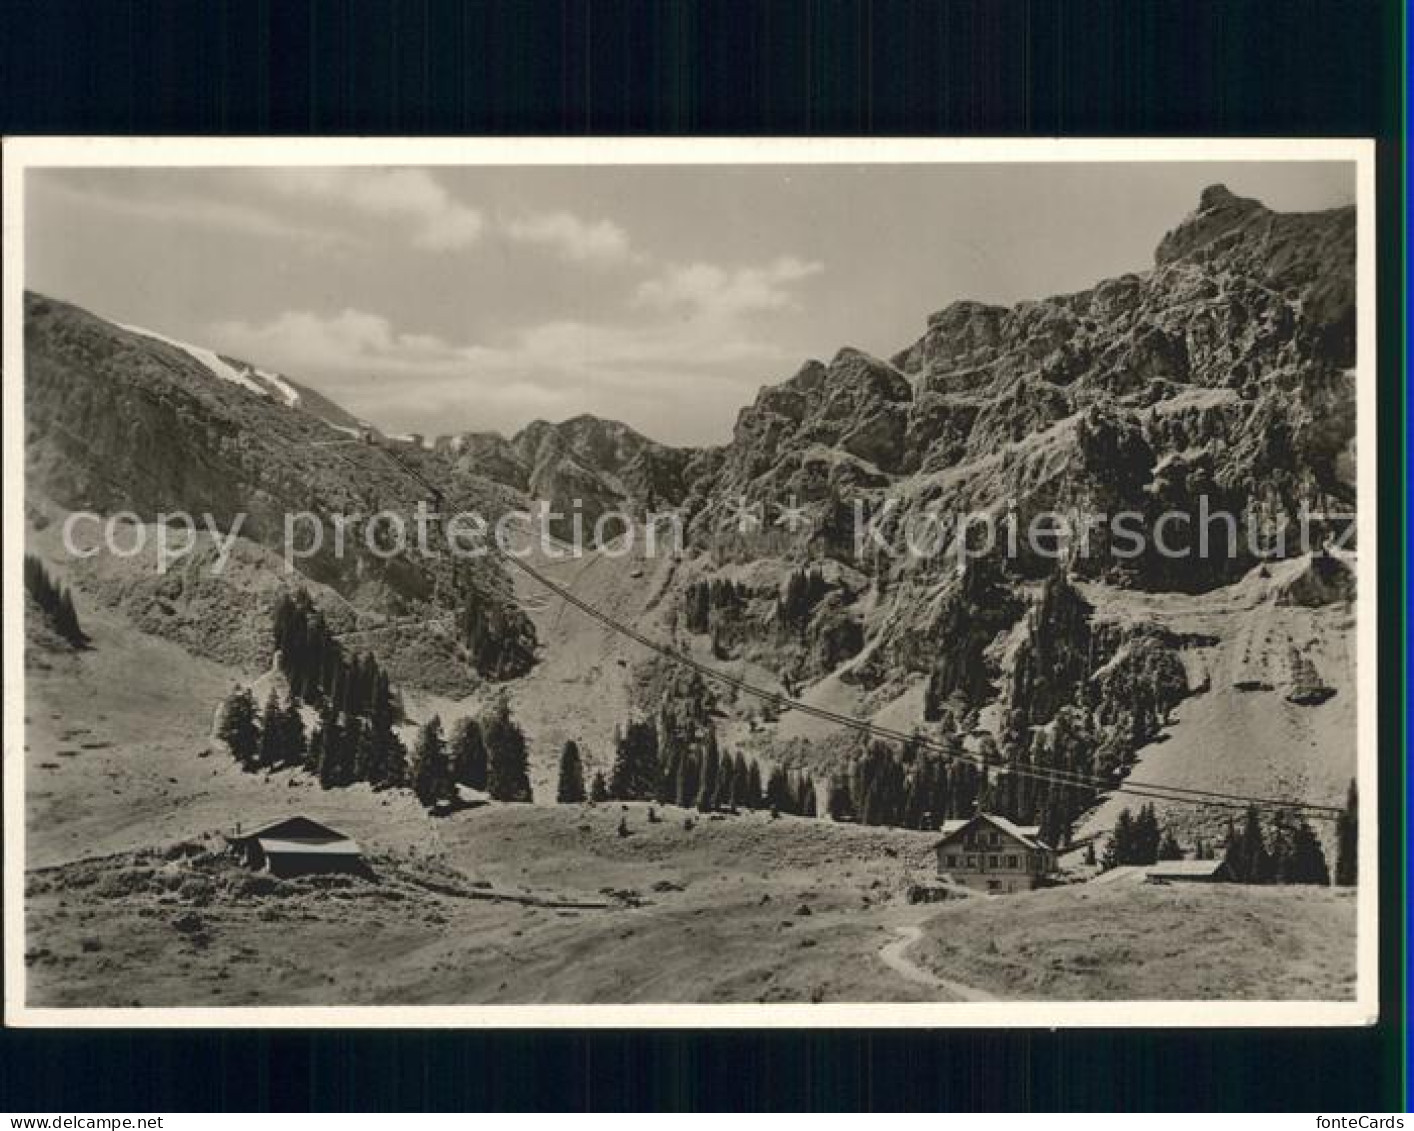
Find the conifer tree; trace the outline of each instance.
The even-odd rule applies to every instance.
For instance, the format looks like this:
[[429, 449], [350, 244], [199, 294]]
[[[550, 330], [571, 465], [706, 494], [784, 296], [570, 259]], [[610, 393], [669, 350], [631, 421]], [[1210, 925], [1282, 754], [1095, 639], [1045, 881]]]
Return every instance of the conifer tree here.
[[766, 805], [766, 789], [761, 783], [761, 763], [752, 758], [751, 763], [751, 768], [747, 771], [746, 780], [747, 804], [754, 809], [764, 809]]
[[1129, 809], [1125, 807], [1118, 815], [1115, 826], [1105, 847], [1100, 866], [1105, 870], [1134, 863], [1134, 819]]
[[237, 763], [247, 770], [254, 769], [260, 756], [260, 732], [256, 717], [256, 707], [249, 689], [242, 688], [229, 696], [225, 702], [219, 735], [228, 745]]
[[333, 703], [328, 701], [322, 711], [320, 728], [322, 745], [318, 771], [321, 787], [326, 789], [343, 787], [352, 780], [352, 760], [347, 731]]
[[[1051, 790], [1042, 808], [1039, 836], [1043, 842], [1057, 849], [1063, 849], [1068, 845], [1071, 835], [1071, 828], [1061, 790], [1057, 787]], [[1156, 859], [1159, 849], [1155, 847]]]
[[1239, 830], [1230, 833], [1224, 858], [1234, 879], [1239, 883], [1262, 884], [1272, 882], [1272, 860], [1267, 848], [1260, 822], [1259, 811], [1254, 804], [1247, 809], [1242, 826]]
[[815, 818], [818, 814], [818, 802], [816, 786], [812, 776], [806, 775], [801, 784], [799, 812], [802, 817]]
[[729, 807], [734, 811], [751, 808], [748, 799], [750, 786], [749, 769], [744, 753], [738, 752], [733, 760], [733, 767], [731, 775], [731, 793], [728, 803]]
[[277, 692], [273, 687], [266, 700], [261, 721], [261, 739], [256, 764], [267, 769], [281, 764], [284, 759], [284, 716]]
[[[627, 725], [617, 745], [608, 786], [613, 797], [620, 800], [654, 800], [659, 784], [660, 765], [657, 727], [649, 720], [634, 720]], [[694, 804], [694, 796], [686, 800], [688, 805]]]
[[1355, 781], [1351, 780], [1348, 787], [1344, 810], [1338, 817], [1336, 823], [1336, 863], [1334, 881], [1338, 886], [1356, 886], [1358, 879], [1358, 793]]
[[788, 778], [784, 770], [779, 767], [774, 767], [769, 777], [766, 793], [766, 804], [774, 811], [780, 811], [789, 812], [792, 807], [793, 800]]
[[61, 588], [58, 600], [53, 616], [54, 625], [57, 632], [69, 642], [76, 645], [84, 643], [87, 639], [80, 627], [70, 592], [67, 588]]
[[710, 811], [714, 806], [720, 769], [720, 753], [714, 732], [709, 730], [707, 734], [696, 803], [698, 810], [704, 812]]
[[[660, 756], [655, 797], [657, 802], [664, 805], [677, 803], [678, 778], [681, 766], [681, 753], [676, 744], [670, 744], [668, 748], [661, 751]], [[619, 732], [616, 736], [616, 745], [623, 738]]]
[[1168, 861], [1184, 859], [1183, 851], [1171, 830], [1166, 830], [1158, 851], [1158, 860]]
[[481, 726], [476, 719], [464, 717], [455, 724], [450, 743], [450, 753], [454, 779], [458, 783], [476, 790], [487, 789], [488, 757]]
[[306, 757], [306, 737], [303, 719], [298, 703], [291, 694], [288, 699], [280, 716], [279, 727], [282, 738], [282, 765], [300, 765]]
[[439, 802], [453, 797], [455, 792], [450, 761], [439, 717], [434, 714], [419, 731], [410, 766], [410, 784], [419, 801], [429, 808]]
[[679, 756], [676, 789], [676, 803], [683, 808], [694, 807], [699, 788], [700, 774], [700, 764], [694, 751], [686, 750]]
[[409, 775], [408, 758], [406, 747], [397, 733], [393, 731], [381, 732], [374, 726], [374, 733], [378, 748], [377, 759], [379, 770], [379, 778], [375, 784], [381, 787], [401, 787], [407, 784]]
[[481, 727], [487, 755], [487, 791], [494, 800], [509, 802], [528, 802], [533, 800], [528, 772], [528, 754], [525, 736], [511, 716], [508, 698], [502, 693], [482, 722]]
[[387, 677], [381, 670], [374, 670], [369, 705], [369, 726], [371, 742], [370, 781], [378, 788], [399, 787], [407, 782], [407, 753], [393, 726], [397, 713]]
[[1307, 820], [1303, 817], [1297, 819], [1292, 830], [1288, 860], [1288, 883], [1327, 885], [1331, 883], [1331, 875], [1319, 840]]
[[372, 725], [365, 720], [361, 720], [356, 716], [350, 716], [349, 721], [349, 738], [353, 757], [352, 774], [353, 780], [371, 783], [377, 782], [381, 775], [379, 741]]
[[1133, 825], [1131, 859], [1124, 861], [1129, 864], [1144, 865], [1153, 864], [1158, 860], [1161, 840], [1161, 832], [1153, 803], [1148, 803], [1141, 807]]
[[736, 774], [737, 762], [730, 753], [721, 756], [716, 788], [711, 804], [712, 809], [720, 811], [734, 811], [733, 797], [736, 791]]
[[603, 772], [596, 772], [593, 777], [590, 789], [590, 800], [595, 803], [607, 802], [610, 798], [607, 784]]
[[850, 792], [848, 780], [844, 775], [837, 775], [831, 780], [827, 800], [827, 812], [831, 819], [837, 822], [854, 821], [856, 817], [855, 807]]
[[321, 776], [326, 743], [325, 727], [326, 715], [322, 710], [312, 730], [308, 742], [304, 762], [304, 767], [306, 771], [317, 778]]
[[53, 580], [41, 561], [32, 555], [25, 554], [23, 564], [23, 576], [26, 589], [59, 635], [76, 647], [87, 643], [87, 638], [80, 627], [71, 595], [67, 589]]
[[560, 804], [575, 804], [583, 802], [586, 798], [581, 755], [578, 746], [572, 739], [564, 744], [560, 760], [556, 799]]

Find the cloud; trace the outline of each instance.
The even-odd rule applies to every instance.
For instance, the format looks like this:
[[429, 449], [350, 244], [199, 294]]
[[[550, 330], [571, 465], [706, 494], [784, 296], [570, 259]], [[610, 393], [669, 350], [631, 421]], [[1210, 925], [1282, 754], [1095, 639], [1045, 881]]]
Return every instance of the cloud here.
[[[585, 412], [625, 420], [664, 440], [693, 440], [727, 431], [738, 409], [751, 400], [762, 381], [783, 375], [797, 365], [801, 354], [781, 343], [778, 324], [767, 334], [752, 315], [796, 306], [798, 285], [823, 270], [819, 263], [786, 255], [760, 265], [727, 268], [705, 263], [671, 266], [628, 293], [622, 316], [597, 319], [555, 318], [498, 331], [487, 340], [463, 341], [400, 329], [382, 315], [349, 308], [333, 314], [294, 310], [260, 323], [229, 321], [211, 326], [210, 341], [223, 352], [310, 379], [352, 411], [385, 427], [430, 432], [494, 428], [510, 434], [537, 417], [562, 418]], [[566, 255], [630, 255], [626, 237], [584, 235], [589, 228], [572, 217], [523, 229], [521, 238], [553, 246]]]
[[238, 320], [216, 322], [211, 329], [214, 340], [223, 347], [230, 345], [247, 360], [278, 365], [295, 375], [304, 369], [341, 369], [361, 374], [382, 373], [424, 373], [456, 362], [456, 351], [438, 336], [397, 332], [386, 317], [347, 308], [331, 317], [304, 311], [288, 311], [261, 325]]
[[627, 233], [619, 225], [607, 220], [587, 221], [566, 210], [527, 216], [505, 221], [504, 234], [512, 240], [546, 247], [572, 261], [606, 264], [623, 262], [635, 258]]
[[457, 201], [430, 173], [423, 169], [293, 168], [263, 171], [259, 179], [266, 188], [285, 197], [315, 201], [354, 212], [362, 216], [411, 224], [414, 245], [428, 250], [449, 251], [465, 248], [480, 240], [486, 224], [481, 211]]
[[184, 192], [149, 193], [108, 191], [89, 184], [56, 181], [46, 188], [53, 197], [118, 218], [158, 223], [167, 226], [176, 224], [229, 231], [244, 235], [301, 241], [325, 246], [347, 245], [349, 241], [343, 235], [318, 226], [294, 222], [255, 205], [230, 201]]
[[724, 319], [755, 312], [778, 310], [796, 304], [793, 286], [823, 270], [823, 264], [783, 255], [768, 264], [730, 269], [707, 263], [672, 266], [659, 276], [641, 283], [633, 298], [636, 306], [663, 311], [685, 311], [710, 319]]
[[354, 412], [384, 427], [446, 432], [467, 428], [496, 428], [509, 433], [540, 416], [559, 418], [585, 412], [634, 421], [660, 432], [664, 427], [696, 432], [706, 418], [725, 430], [736, 410], [753, 396], [763, 373], [782, 372], [797, 360], [779, 347], [734, 331], [725, 323], [670, 318], [632, 324], [561, 319], [531, 325], [496, 342], [456, 343], [436, 335], [400, 331], [382, 315], [347, 309], [331, 316], [292, 310], [263, 323], [228, 321], [211, 326], [208, 340], [222, 352], [311, 381]]

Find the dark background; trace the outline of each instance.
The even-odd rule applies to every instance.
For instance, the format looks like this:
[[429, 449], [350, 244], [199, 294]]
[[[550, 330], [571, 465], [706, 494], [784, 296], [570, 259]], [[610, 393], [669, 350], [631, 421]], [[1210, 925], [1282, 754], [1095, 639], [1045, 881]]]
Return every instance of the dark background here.
[[510, 1108], [903, 1109], [966, 1108], [1370, 1110], [1403, 1108], [1401, 639], [1401, 434], [1400, 169], [1401, 5], [1373, 0], [838, 0], [459, 3], [241, 0], [197, 4], [96, 0], [8, 0], [0, 6], [0, 128], [6, 133], [177, 134], [595, 134], [1376, 136], [1379, 144], [1380, 396], [1381, 626], [1382, 1023], [1365, 1030], [741, 1033], [7, 1032], [0, 1034], [0, 1111]]

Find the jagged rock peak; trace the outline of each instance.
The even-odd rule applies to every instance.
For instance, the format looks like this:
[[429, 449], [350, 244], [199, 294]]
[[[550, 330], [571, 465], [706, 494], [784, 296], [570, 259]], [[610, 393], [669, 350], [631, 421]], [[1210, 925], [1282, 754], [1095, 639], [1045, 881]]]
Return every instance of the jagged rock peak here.
[[1264, 207], [1256, 199], [1239, 197], [1221, 183], [1208, 186], [1200, 194], [1199, 211], [1207, 211], [1222, 207], [1235, 206], [1250, 209]]
[[815, 359], [809, 359], [801, 367], [785, 384], [796, 390], [809, 391], [819, 388], [825, 379], [826, 368], [823, 363]]
[[1186, 217], [1178, 226], [1163, 237], [1155, 252], [1155, 264], [1162, 266], [1183, 258], [1267, 214], [1267, 209], [1257, 200], [1235, 196], [1225, 185], [1215, 184], [1204, 189], [1200, 196], [1198, 209]]
[[927, 321], [928, 327], [956, 327], [977, 320], [994, 322], [1007, 314], [1007, 308], [977, 301], [964, 299], [955, 301], [929, 316]]
[[912, 389], [907, 379], [895, 365], [854, 347], [847, 346], [840, 349], [828, 365], [825, 374], [827, 384], [833, 388], [843, 385], [864, 387], [870, 393], [888, 400], [903, 401], [911, 399]]

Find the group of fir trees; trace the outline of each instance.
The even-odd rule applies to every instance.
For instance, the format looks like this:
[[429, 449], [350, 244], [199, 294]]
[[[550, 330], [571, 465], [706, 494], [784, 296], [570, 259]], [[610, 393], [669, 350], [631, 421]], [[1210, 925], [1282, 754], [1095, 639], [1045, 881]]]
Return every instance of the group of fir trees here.
[[1257, 806], [1249, 806], [1240, 824], [1228, 828], [1224, 859], [1233, 878], [1236, 882], [1259, 884], [1330, 884], [1331, 876], [1319, 839], [1305, 818], [1281, 809], [1273, 815], [1268, 829], [1264, 831]]
[[[740, 753], [723, 752], [711, 724], [693, 732], [688, 742], [670, 729], [682, 721], [677, 715], [660, 713], [658, 720], [635, 719], [617, 731], [612, 765], [608, 777], [596, 773], [588, 793], [589, 800], [650, 800], [705, 812], [762, 809], [808, 817], [817, 816], [817, 792], [814, 778], [777, 768], [765, 780], [759, 763]], [[578, 747], [569, 742], [561, 756], [559, 799], [572, 802], [584, 799], [583, 770]]]
[[302, 591], [281, 595], [272, 612], [272, 633], [280, 668], [289, 684], [290, 700], [283, 710], [288, 718], [297, 713], [299, 700], [318, 710], [318, 719], [307, 740], [296, 745], [292, 720], [281, 738], [287, 748], [279, 760], [259, 762], [255, 768], [300, 764], [317, 777], [324, 788], [339, 788], [365, 781], [380, 789], [407, 785], [408, 771], [407, 752], [394, 727], [401, 713], [386, 673], [371, 655], [348, 655], [306, 592]]
[[1120, 866], [1153, 864], [1160, 860], [1182, 859], [1183, 853], [1171, 832], [1162, 830], [1152, 803], [1141, 806], [1136, 816], [1127, 808], [1120, 811], [1100, 862], [1106, 870]]
[[[387, 676], [371, 655], [348, 657], [305, 592], [281, 596], [273, 612], [273, 636], [291, 693], [283, 706], [273, 690], [260, 719], [250, 691], [237, 691], [225, 702], [220, 731], [239, 763], [248, 770], [300, 766], [317, 776], [324, 788], [338, 788], [365, 781], [376, 788], [409, 787], [426, 806], [455, 798], [458, 784], [486, 790], [499, 800], [530, 800], [525, 738], [512, 719], [504, 696], [479, 720], [462, 720], [448, 741], [436, 716], [421, 728], [411, 758], [394, 728], [400, 713]], [[318, 722], [306, 737], [299, 706], [301, 700], [318, 710]]]
[[298, 699], [291, 695], [283, 702], [273, 688], [261, 711], [249, 689], [238, 689], [225, 700], [218, 731], [240, 766], [248, 771], [301, 767], [316, 776], [325, 788], [339, 788], [361, 780], [379, 787], [403, 786], [406, 779], [406, 754], [393, 725], [392, 700], [385, 698], [361, 715], [344, 713], [329, 698], [322, 703], [314, 729], [307, 734]]
[[596, 771], [587, 787], [585, 777], [585, 762], [579, 744], [573, 740], [568, 740], [562, 748], [559, 766], [555, 801], [562, 804], [577, 804], [585, 802], [603, 803], [612, 799], [610, 787], [603, 772]]
[[323, 788], [339, 788], [365, 781], [378, 788], [409, 787], [425, 806], [456, 800], [458, 785], [485, 791], [494, 799], [504, 801], [531, 801], [525, 736], [512, 718], [505, 697], [499, 698], [481, 719], [461, 719], [449, 739], [444, 735], [440, 718], [434, 715], [419, 731], [410, 758], [392, 727], [390, 711], [375, 709], [370, 717], [343, 714], [326, 700], [313, 731], [307, 738], [298, 702], [292, 696], [283, 706], [274, 690], [259, 717], [251, 691], [242, 688], [226, 699], [218, 732], [242, 767], [250, 771], [300, 766], [317, 776]]
[[[1306, 818], [1282, 809], [1276, 812], [1265, 830], [1257, 806], [1249, 806], [1240, 824], [1229, 825], [1223, 859], [1234, 882], [1254, 884], [1329, 884], [1332, 878], [1319, 840]], [[1162, 830], [1152, 804], [1146, 804], [1134, 815], [1126, 808], [1120, 812], [1100, 862], [1105, 869], [1126, 865], [1150, 865], [1159, 861], [1184, 859], [1184, 852], [1170, 830]], [[1200, 843], [1197, 858], [1206, 858]]]
[[932, 829], [950, 817], [969, 816], [974, 812], [985, 785], [985, 773], [974, 763], [923, 749], [917, 741], [911, 741], [898, 746], [878, 739], [866, 745], [855, 757], [846, 773], [836, 776], [828, 790], [826, 809], [837, 820], [853, 819], [863, 824]]
[[288, 681], [292, 695], [312, 705], [331, 705], [338, 714], [371, 718], [383, 703], [392, 704], [390, 681], [372, 655], [347, 655], [320, 612], [304, 590], [292, 594], [282, 594], [276, 602], [272, 616], [274, 645], [278, 652], [280, 667]]
[[692, 583], [688, 586], [683, 596], [683, 612], [685, 627], [690, 632], [702, 634], [711, 631], [713, 610], [719, 610], [729, 616], [740, 611], [746, 604], [749, 598], [749, 591], [743, 583], [720, 578]]
[[828, 592], [829, 587], [823, 573], [817, 567], [793, 571], [788, 578], [777, 603], [777, 621], [785, 629], [803, 633], [809, 623], [812, 611]]
[[409, 785], [421, 802], [428, 807], [457, 799], [459, 785], [485, 792], [494, 800], [509, 802], [528, 802], [533, 799], [528, 770], [528, 746], [523, 732], [512, 717], [507, 697], [502, 693], [479, 718], [459, 719], [449, 739], [444, 736], [440, 720], [436, 715], [420, 729], [409, 767]]
[[534, 664], [536, 640], [533, 626], [520, 610], [497, 598], [473, 592], [467, 597], [456, 618], [457, 631], [476, 671], [487, 679], [502, 680], [516, 678], [526, 673]]
[[67, 642], [77, 647], [87, 643], [87, 638], [81, 629], [69, 590], [51, 579], [41, 560], [27, 553], [24, 557], [23, 568], [25, 588], [48, 620], [53, 629]]

